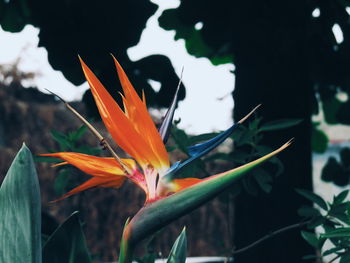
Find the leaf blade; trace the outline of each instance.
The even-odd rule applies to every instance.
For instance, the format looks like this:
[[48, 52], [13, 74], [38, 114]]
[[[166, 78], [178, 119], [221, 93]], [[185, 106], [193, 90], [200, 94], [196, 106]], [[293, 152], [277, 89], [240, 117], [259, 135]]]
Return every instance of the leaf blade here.
[[80, 220], [79, 222], [78, 212], [74, 212], [63, 224], [58, 227], [55, 231], [49, 238], [45, 244], [43, 251], [43, 263], [60, 263], [64, 262], [71, 263], [88, 263], [92, 262], [86, 246], [84, 235], [82, 230]]
[[186, 232], [186, 228], [184, 227], [182, 231], [174, 243], [169, 255], [168, 260], [167, 258], [167, 263], [185, 263], [186, 260], [187, 244]]
[[33, 263], [41, 263], [41, 203], [38, 179], [30, 150], [24, 144], [14, 159], [14, 160], [1, 186], [0, 191], [0, 262]]

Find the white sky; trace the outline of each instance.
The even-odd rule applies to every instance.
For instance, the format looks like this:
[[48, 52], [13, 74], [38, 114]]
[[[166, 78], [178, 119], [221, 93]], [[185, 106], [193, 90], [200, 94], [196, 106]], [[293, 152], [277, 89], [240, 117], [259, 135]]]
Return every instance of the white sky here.
[[[227, 64], [219, 66], [214, 66], [205, 58], [197, 59], [187, 54], [185, 47], [184, 41], [174, 41], [175, 32], [162, 30], [158, 25], [157, 17], [161, 14], [162, 10], [166, 8], [176, 7], [179, 1], [173, 0], [167, 1], [166, 6], [159, 0], [152, 1], [163, 5], [151, 19], [147, 22], [147, 28], [142, 34], [140, 42], [137, 46], [129, 49], [128, 54], [132, 60], [137, 60], [143, 57], [153, 54], [163, 54], [169, 57], [178, 75], [180, 75], [181, 67], [185, 68], [183, 77], [183, 81], [186, 87], [186, 97], [184, 101], [179, 103], [179, 106], [176, 112], [175, 119], [181, 118], [180, 127], [184, 128], [189, 132], [198, 134], [215, 130], [223, 130], [229, 127], [232, 122], [231, 118], [232, 114], [233, 102], [231, 95], [234, 85], [234, 75], [229, 71], [234, 69], [233, 64]], [[85, 83], [78, 87], [76, 87], [64, 78], [61, 72], [53, 70], [47, 59], [47, 51], [43, 48], [37, 48], [39, 30], [31, 26], [26, 26], [22, 32], [18, 33], [9, 33], [5, 32], [0, 28], [0, 41], [1, 45], [0, 54], [0, 64], [10, 64], [20, 58], [19, 68], [25, 72], [30, 71], [40, 74], [31, 82], [26, 82], [28, 86], [33, 84], [41, 90], [47, 88], [58, 94], [67, 100], [79, 100], [84, 92], [89, 86]], [[174, 87], [178, 84], [174, 82]]]

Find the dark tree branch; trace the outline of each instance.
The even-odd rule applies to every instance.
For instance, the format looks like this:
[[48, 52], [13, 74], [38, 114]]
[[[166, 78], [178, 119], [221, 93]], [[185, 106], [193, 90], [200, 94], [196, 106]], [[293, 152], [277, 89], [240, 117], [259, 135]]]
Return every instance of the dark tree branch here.
[[256, 246], [265, 241], [289, 230], [290, 230], [302, 227], [308, 224], [311, 220], [307, 220], [309, 221], [305, 221], [287, 226], [279, 229], [270, 233], [255, 241], [247, 246], [237, 250], [233, 250], [232, 253], [232, 255], [236, 255], [240, 253], [242, 253]]

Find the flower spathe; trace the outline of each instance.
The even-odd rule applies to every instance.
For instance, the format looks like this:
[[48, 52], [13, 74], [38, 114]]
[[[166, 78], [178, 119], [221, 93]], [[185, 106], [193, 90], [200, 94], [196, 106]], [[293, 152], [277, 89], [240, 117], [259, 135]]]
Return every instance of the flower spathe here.
[[225, 140], [238, 124], [234, 125], [214, 138], [206, 142], [188, 148], [190, 157], [182, 163], [178, 162], [170, 167], [170, 161], [164, 143], [166, 131], [170, 128], [178, 91], [176, 91], [174, 100], [167, 114], [167, 123], [158, 131], [147, 109], [145, 97], [142, 93], [142, 100], [137, 94], [124, 71], [117, 60], [113, 57], [123, 91], [122, 98], [124, 106], [124, 112], [119, 106], [94, 74], [80, 57], [83, 72], [88, 82], [103, 122], [116, 144], [120, 147], [134, 159], [121, 159], [97, 157], [79, 153], [63, 152], [58, 153], [42, 154], [42, 156], [49, 156], [63, 160], [65, 164], [70, 164], [74, 166], [93, 177], [84, 183], [65, 194], [59, 200], [93, 187], [110, 187], [119, 188], [128, 178], [145, 191], [146, 197], [146, 203], [153, 202], [190, 187], [202, 181], [201, 179], [196, 178], [174, 179], [174, 175], [184, 166], [207, 153]]

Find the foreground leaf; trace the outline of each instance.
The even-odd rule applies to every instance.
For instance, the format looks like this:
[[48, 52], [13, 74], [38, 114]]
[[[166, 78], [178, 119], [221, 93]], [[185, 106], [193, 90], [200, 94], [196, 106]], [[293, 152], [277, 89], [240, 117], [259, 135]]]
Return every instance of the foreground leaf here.
[[299, 124], [302, 122], [302, 119], [282, 119], [280, 120], [279, 120], [268, 122], [262, 125], [259, 130], [260, 132], [267, 131], [274, 131], [283, 129], [298, 125]]
[[0, 188], [0, 262], [13, 263], [41, 263], [41, 205], [39, 185], [37, 176], [30, 150], [24, 144], [14, 160]]
[[184, 227], [181, 233], [176, 240], [170, 252], [169, 256], [167, 260], [167, 263], [185, 263], [186, 259], [187, 245], [186, 232], [186, 228]]
[[84, 236], [78, 215], [78, 212], [74, 212], [62, 225], [58, 227], [56, 231], [50, 236], [43, 249], [43, 263], [87, 263], [92, 262], [89, 255], [86, 245]]
[[319, 206], [323, 209], [327, 211], [328, 210], [328, 206], [326, 202], [318, 195], [310, 191], [302, 189], [296, 189], [296, 193], [297, 192], [301, 195], [313, 202]]

